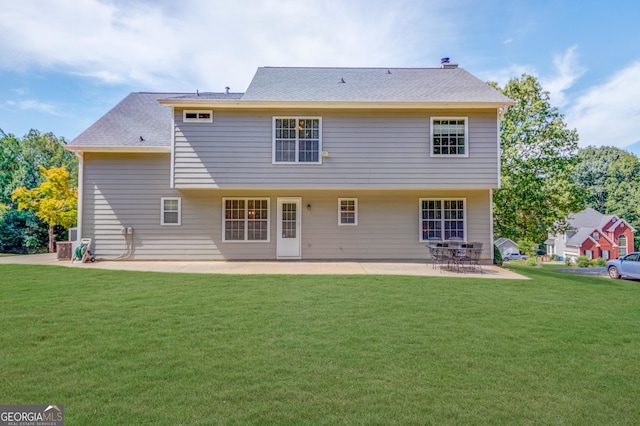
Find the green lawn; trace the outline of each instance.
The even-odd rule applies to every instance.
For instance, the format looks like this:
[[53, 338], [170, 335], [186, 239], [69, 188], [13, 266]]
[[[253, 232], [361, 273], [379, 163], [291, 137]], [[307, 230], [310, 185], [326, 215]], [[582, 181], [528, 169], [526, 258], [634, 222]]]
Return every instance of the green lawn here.
[[64, 404], [67, 425], [282, 424], [640, 424], [640, 282], [560, 274], [552, 269], [511, 266], [534, 280], [495, 280], [468, 278], [368, 276], [231, 276], [143, 273], [0, 264], [0, 404]]

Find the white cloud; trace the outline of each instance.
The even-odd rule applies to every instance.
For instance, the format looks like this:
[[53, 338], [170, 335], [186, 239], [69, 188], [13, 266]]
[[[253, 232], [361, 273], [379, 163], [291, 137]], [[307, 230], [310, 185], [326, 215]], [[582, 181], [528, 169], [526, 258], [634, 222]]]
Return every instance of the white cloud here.
[[[196, 0], [147, 2], [139, 1], [59, 0], [52, 2], [23, 0], [4, 4], [0, 19], [0, 68], [20, 70], [38, 67], [88, 77], [111, 85], [124, 83], [152, 90], [221, 90], [228, 85], [235, 91], [245, 90], [257, 66], [404, 66], [407, 58], [428, 54], [435, 58], [438, 47], [435, 41], [448, 37], [439, 24], [441, 16], [437, 6], [406, 0], [389, 3], [381, 1], [347, 2], [332, 0], [301, 1], [297, 0], [262, 0], [235, 2], [224, 0], [200, 1]], [[417, 6], [429, 8], [428, 21], [413, 22], [417, 15], [411, 10]], [[425, 30], [418, 35], [408, 35], [407, 26], [420, 24]], [[425, 48], [425, 39], [433, 44]]]
[[30, 110], [45, 113], [51, 115], [60, 116], [59, 108], [55, 104], [46, 103], [34, 100], [23, 100], [17, 101], [9, 100], [5, 102], [7, 106], [5, 109], [13, 110], [17, 109], [22, 111], [26, 110]]
[[570, 47], [564, 54], [555, 56], [553, 61], [555, 69], [555, 74], [550, 77], [541, 79], [541, 84], [544, 89], [550, 92], [551, 100], [554, 106], [562, 107], [567, 104], [568, 100], [565, 91], [571, 88], [577, 79], [581, 77], [586, 72], [586, 68], [580, 65], [576, 52], [577, 46]]
[[576, 128], [580, 136], [580, 146], [594, 145], [598, 146], [607, 145], [622, 147], [640, 141], [640, 78], [640, 62], [635, 62], [612, 76], [607, 82], [590, 88], [576, 99], [569, 107], [566, 120], [570, 128]]

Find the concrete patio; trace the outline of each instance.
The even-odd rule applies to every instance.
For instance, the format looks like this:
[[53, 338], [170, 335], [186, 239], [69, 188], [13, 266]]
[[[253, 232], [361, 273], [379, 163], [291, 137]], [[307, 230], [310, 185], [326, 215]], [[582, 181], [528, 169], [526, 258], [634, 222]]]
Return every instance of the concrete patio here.
[[94, 263], [73, 263], [68, 260], [58, 260], [56, 254], [47, 254], [6, 256], [0, 257], [0, 264], [19, 264], [48, 265], [89, 269], [99, 269], [179, 273], [226, 274], [277, 274], [338, 275], [396, 275], [482, 278], [489, 279], [529, 279], [509, 270], [492, 265], [482, 265], [482, 273], [475, 271], [457, 272], [439, 268], [434, 269], [428, 261], [423, 262], [353, 261], [196, 261], [98, 261]]

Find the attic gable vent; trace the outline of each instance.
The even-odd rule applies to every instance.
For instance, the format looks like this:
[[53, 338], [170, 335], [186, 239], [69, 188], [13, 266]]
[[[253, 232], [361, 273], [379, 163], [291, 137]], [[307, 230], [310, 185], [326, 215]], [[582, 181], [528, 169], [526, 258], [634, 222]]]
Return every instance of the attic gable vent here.
[[183, 113], [183, 122], [194, 122], [211, 123], [213, 120], [213, 112], [210, 110], [185, 110]]

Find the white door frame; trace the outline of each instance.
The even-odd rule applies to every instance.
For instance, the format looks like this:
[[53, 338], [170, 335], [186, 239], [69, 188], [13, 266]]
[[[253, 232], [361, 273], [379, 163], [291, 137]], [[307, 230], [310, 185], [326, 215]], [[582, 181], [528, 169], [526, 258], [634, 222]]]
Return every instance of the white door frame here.
[[[301, 214], [302, 201], [301, 197], [277, 197], [277, 259], [301, 259]], [[295, 205], [295, 227], [289, 230], [283, 229], [283, 207], [286, 203], [289, 208], [291, 204]]]

